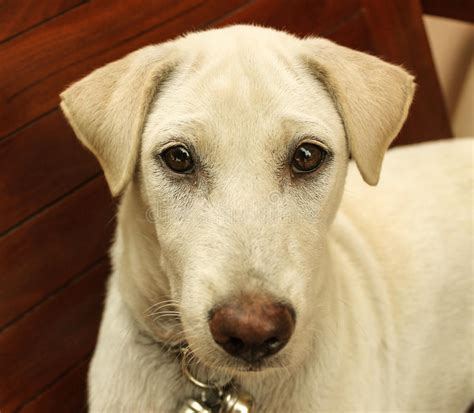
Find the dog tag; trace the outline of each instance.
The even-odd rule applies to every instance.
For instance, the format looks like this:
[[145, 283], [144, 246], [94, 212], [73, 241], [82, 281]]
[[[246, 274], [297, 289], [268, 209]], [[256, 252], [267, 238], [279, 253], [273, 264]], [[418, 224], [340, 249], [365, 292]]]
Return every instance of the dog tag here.
[[252, 397], [248, 394], [241, 392], [237, 393], [237, 392], [230, 391], [223, 395], [221, 408], [218, 413], [252, 413], [253, 403]]
[[182, 406], [178, 411], [178, 413], [214, 413], [210, 409], [200, 402], [194, 399], [190, 398], [186, 400], [185, 401]]
[[201, 389], [201, 401], [191, 398], [187, 398], [177, 413], [253, 413], [253, 400], [252, 396], [244, 392], [231, 389], [230, 383], [222, 387], [208, 383], [204, 383], [200, 381], [192, 375], [188, 368], [186, 358], [189, 349], [183, 350], [181, 364], [182, 372], [187, 379], [196, 386]]
[[220, 389], [214, 388], [202, 389], [200, 396], [200, 401], [195, 398], [189, 398], [184, 401], [183, 405], [179, 411], [178, 409], [178, 413], [218, 413], [222, 403], [224, 393]]

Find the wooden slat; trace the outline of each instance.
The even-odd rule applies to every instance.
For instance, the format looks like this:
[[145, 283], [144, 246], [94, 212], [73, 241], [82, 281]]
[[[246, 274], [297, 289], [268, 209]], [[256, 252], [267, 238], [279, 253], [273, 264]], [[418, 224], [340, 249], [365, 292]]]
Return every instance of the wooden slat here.
[[372, 38], [377, 54], [394, 63], [401, 64], [416, 75], [416, 81], [418, 85], [414, 101], [406, 123], [397, 142], [402, 144], [452, 137], [450, 124], [430, 50], [423, 23], [420, 5], [418, 1], [406, 0], [383, 2], [376, 0], [362, 0], [372, 34]]
[[95, 343], [102, 304], [104, 297], [104, 283], [109, 270], [108, 262], [104, 260], [67, 288], [57, 294], [13, 325], [0, 333], [0, 412], [5, 413], [13, 412], [26, 401], [32, 398], [45, 387], [91, 352]]
[[368, 28], [368, 23], [359, 2], [355, 0], [345, 2], [319, 1], [308, 2], [302, 1], [292, 3], [293, 7], [288, 10], [288, 3], [283, 0], [258, 0], [217, 22], [216, 26], [220, 27], [232, 24], [247, 23], [253, 23], [280, 29], [301, 36], [306, 36], [310, 35], [326, 37], [345, 46], [369, 52], [374, 51]]
[[301, 1], [294, 2], [290, 9], [287, 2], [283, 0], [258, 0], [214, 23], [219, 27], [231, 24], [246, 23], [253, 23], [288, 31], [299, 36], [306, 36], [310, 35], [326, 37], [344, 46], [370, 53], [375, 51], [368, 25], [367, 17], [362, 8], [359, 1], [336, 2], [328, 1], [315, 1], [311, 2]]
[[11, 37], [30, 29], [47, 20], [64, 13], [73, 8], [85, 2], [85, 0], [50, 0], [46, 1], [28, 0], [4, 0], [0, 2], [0, 43]]
[[0, 193], [2, 197], [0, 204], [0, 234], [54, 200], [76, 186], [100, 172], [100, 167], [91, 153], [81, 146], [59, 111], [55, 111], [42, 118], [32, 126], [22, 129], [19, 133], [0, 141]]
[[103, 256], [108, 247], [111, 234], [114, 228], [113, 215], [114, 208], [104, 180], [102, 176], [95, 179], [68, 197], [64, 201], [49, 208], [42, 213], [0, 239], [0, 326], [8, 322], [41, 300]]
[[287, 0], [257, 0], [242, 8], [216, 23], [216, 25], [221, 26], [239, 23], [255, 23], [279, 29], [288, 31], [297, 35], [304, 36], [310, 34], [317, 35], [323, 33], [343, 20], [353, 15], [361, 7], [359, 0], [345, 0], [344, 2], [329, 0], [293, 0], [290, 5]]
[[214, 19], [245, 3], [245, 0], [210, 0], [206, 2], [195, 0], [174, 1], [130, 0], [123, 2], [112, 0], [96, 0], [73, 10], [43, 25], [36, 30], [0, 45], [0, 55], [3, 61], [0, 67], [0, 112], [4, 116], [0, 126], [0, 137], [10, 133], [58, 105], [58, 94], [69, 84], [93, 70], [138, 48], [150, 43], [161, 42]]
[[361, 9], [336, 28], [331, 28], [322, 35], [336, 42], [341, 45], [368, 53], [374, 53], [374, 48], [365, 13]]
[[86, 392], [87, 372], [89, 365], [89, 358], [81, 362], [44, 392], [36, 398], [19, 409], [17, 413], [45, 413], [49, 412], [60, 413], [85, 413], [87, 410]]

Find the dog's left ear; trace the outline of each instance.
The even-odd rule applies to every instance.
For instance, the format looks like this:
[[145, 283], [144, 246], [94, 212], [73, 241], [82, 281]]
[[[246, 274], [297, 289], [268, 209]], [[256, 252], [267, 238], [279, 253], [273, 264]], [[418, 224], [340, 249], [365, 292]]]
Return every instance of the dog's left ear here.
[[130, 180], [135, 169], [144, 125], [150, 106], [158, 90], [174, 67], [176, 62], [174, 50], [168, 43], [155, 46], [149, 46], [132, 53], [95, 71], [72, 85], [61, 94], [61, 108], [79, 139], [99, 160], [113, 196], [119, 195]]
[[307, 47], [304, 58], [313, 75], [323, 82], [335, 102], [344, 124], [351, 154], [356, 163], [361, 174], [367, 183], [375, 186], [378, 182], [384, 153], [400, 130], [407, 116], [413, 97], [415, 88], [414, 77], [400, 67], [387, 63], [376, 57], [338, 45], [326, 39], [310, 38], [305, 40]]

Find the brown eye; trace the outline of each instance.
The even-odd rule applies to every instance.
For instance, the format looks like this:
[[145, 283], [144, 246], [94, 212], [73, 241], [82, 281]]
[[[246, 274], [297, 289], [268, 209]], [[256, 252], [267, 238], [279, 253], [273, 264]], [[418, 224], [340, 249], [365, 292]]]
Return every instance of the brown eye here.
[[310, 143], [304, 143], [299, 146], [296, 149], [292, 159], [292, 167], [295, 172], [300, 173], [311, 172], [316, 170], [322, 164], [326, 157], [326, 151], [317, 145]]
[[191, 173], [194, 168], [194, 162], [190, 153], [184, 146], [178, 145], [179, 146], [174, 146], [164, 151], [161, 155], [164, 161], [169, 168], [174, 171], [178, 173]]

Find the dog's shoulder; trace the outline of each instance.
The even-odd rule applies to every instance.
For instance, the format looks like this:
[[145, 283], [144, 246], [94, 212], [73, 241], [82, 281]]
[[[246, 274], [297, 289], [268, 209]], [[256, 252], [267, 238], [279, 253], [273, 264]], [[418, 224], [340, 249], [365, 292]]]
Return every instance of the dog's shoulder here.
[[380, 181], [377, 187], [370, 187], [364, 184], [356, 172], [355, 165], [350, 163], [341, 210], [349, 215], [367, 213], [374, 219], [380, 214], [380, 218], [387, 225], [393, 220], [401, 222], [415, 218], [420, 223], [425, 216], [434, 219], [443, 219], [448, 211], [452, 222], [459, 219], [465, 219], [470, 210], [473, 182], [473, 168], [474, 138], [460, 138], [399, 147], [388, 151], [384, 163]]
[[375, 258], [380, 266], [380, 274], [396, 287], [404, 291], [402, 297], [410, 297], [409, 291], [427, 294], [436, 295], [449, 284], [457, 287], [460, 292], [452, 292], [451, 297], [458, 297], [472, 287], [472, 225], [473, 155], [474, 139], [462, 138], [396, 148], [388, 152], [379, 185], [375, 187], [366, 186], [356, 174], [354, 166], [350, 166], [343, 200], [332, 230], [333, 237], [344, 241], [352, 254], [364, 253]]

